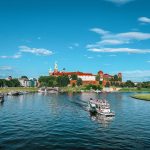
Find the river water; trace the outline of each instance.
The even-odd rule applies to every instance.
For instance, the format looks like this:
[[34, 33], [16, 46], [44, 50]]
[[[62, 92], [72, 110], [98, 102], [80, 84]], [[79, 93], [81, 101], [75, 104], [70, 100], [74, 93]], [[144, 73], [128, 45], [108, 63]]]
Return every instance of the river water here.
[[[48, 149], [57, 150], [74, 150], [78, 149], [87, 150], [110, 149], [150, 149], [150, 102], [146, 101], [137, 100], [130, 97], [130, 96], [136, 93], [120, 93], [98, 94], [91, 93], [73, 94], [58, 94], [44, 95], [36, 93], [37, 94], [29, 94], [16, 97], [10, 97], [12, 96], [5, 97], [5, 102], [0, 105], [0, 149], [9, 150], [44, 150]], [[89, 112], [86, 111], [88, 99], [93, 98], [105, 98], [109, 101], [111, 108], [117, 115], [113, 118], [109, 118], [90, 116]]]

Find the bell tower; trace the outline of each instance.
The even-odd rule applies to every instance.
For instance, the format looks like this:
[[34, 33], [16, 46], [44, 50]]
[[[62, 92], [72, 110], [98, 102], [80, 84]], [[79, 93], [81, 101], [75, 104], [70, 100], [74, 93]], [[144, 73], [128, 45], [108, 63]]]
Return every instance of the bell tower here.
[[58, 67], [57, 62], [55, 62], [54, 67], [54, 73], [57, 73], [58, 71]]

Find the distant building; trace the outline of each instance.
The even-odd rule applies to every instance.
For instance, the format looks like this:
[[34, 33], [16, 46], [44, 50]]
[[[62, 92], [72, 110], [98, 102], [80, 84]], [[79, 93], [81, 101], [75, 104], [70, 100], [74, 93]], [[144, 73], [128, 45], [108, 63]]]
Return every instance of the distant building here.
[[8, 81], [9, 81], [13, 79], [12, 76], [7, 76], [9, 77], [5, 79]]
[[[98, 84], [98, 82], [96, 80], [96, 75], [94, 75], [91, 73], [85, 73], [77, 71], [78, 72], [72, 72], [58, 71], [58, 66], [55, 62], [54, 71], [51, 71], [50, 69], [49, 75], [58, 77], [59, 76], [67, 75], [67, 76], [71, 78], [71, 75], [75, 75], [73, 74], [77, 75], [77, 77], [82, 79], [83, 84]], [[71, 83], [74, 83], [76, 81], [71, 81]]]
[[[113, 75], [105, 74], [104, 75], [103, 71], [99, 71], [97, 75], [95, 75], [91, 73], [85, 73], [77, 71], [78, 72], [67, 72], [63, 70], [64, 71], [59, 71], [58, 68], [58, 66], [56, 62], [54, 66], [54, 71], [50, 70], [49, 73], [50, 76], [57, 76], [55, 77], [66, 75], [70, 77], [70, 84], [75, 83], [75, 81], [73, 80], [71, 80], [71, 75], [75, 75], [73, 74], [77, 75], [77, 77], [82, 79], [83, 84], [95, 84], [95, 85], [99, 84], [99, 81], [102, 81], [103, 86], [105, 86], [107, 82], [109, 82], [114, 79], [114, 76]], [[121, 79], [119, 80], [122, 81], [122, 74], [120, 73], [118, 73], [117, 77]], [[99, 75], [100, 79], [98, 82], [96, 79], [96, 76]]]
[[29, 78], [22, 78], [18, 79], [19, 81], [21, 86], [24, 87], [36, 87], [37, 85], [37, 79], [33, 78], [27, 79]]
[[114, 75], [104, 74], [103, 71], [99, 71], [98, 74], [100, 77], [100, 81], [102, 81], [103, 86], [105, 86], [107, 82], [113, 81], [111, 82], [115, 81], [114, 82], [118, 82], [118, 83], [122, 82], [122, 73], [118, 73], [117, 77], [118, 79], [118, 81], [116, 81], [114, 79]]

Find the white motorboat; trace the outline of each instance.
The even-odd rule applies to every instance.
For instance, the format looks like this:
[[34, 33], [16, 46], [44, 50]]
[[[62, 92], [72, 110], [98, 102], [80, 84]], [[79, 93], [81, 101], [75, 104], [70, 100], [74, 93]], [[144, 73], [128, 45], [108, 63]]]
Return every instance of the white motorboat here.
[[90, 99], [89, 104], [88, 103], [89, 110], [91, 113], [95, 113], [106, 116], [106, 117], [110, 117], [115, 116], [115, 113], [110, 110], [110, 106], [108, 102], [105, 100], [101, 100], [97, 99], [97, 100]]

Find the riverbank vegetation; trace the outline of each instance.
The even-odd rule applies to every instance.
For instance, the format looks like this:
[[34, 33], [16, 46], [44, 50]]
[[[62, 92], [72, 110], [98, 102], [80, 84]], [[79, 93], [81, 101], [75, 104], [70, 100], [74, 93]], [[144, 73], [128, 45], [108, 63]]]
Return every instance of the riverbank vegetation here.
[[0, 79], [0, 87], [20, 87], [20, 83], [18, 79], [14, 79], [8, 80], [4, 79]]
[[139, 94], [135, 95], [131, 96], [131, 97], [136, 99], [143, 100], [150, 101], [150, 94]]
[[150, 88], [142, 88], [138, 89], [137, 87], [131, 88], [127, 88], [129, 87], [125, 88], [122, 88], [118, 91], [121, 92], [150, 92]]
[[63, 92], [78, 92], [76, 93], [81, 92], [83, 92], [81, 91], [87, 92], [99, 90], [102, 90], [102, 87], [99, 85], [94, 85], [88, 84], [90, 85], [86, 85], [74, 86], [60, 87], [60, 91]]
[[38, 88], [34, 87], [7, 87], [5, 88], [0, 88], [0, 93], [7, 93], [12, 91], [16, 92], [14, 91], [19, 91], [24, 92], [22, 91], [31, 92], [37, 92], [38, 90]]

